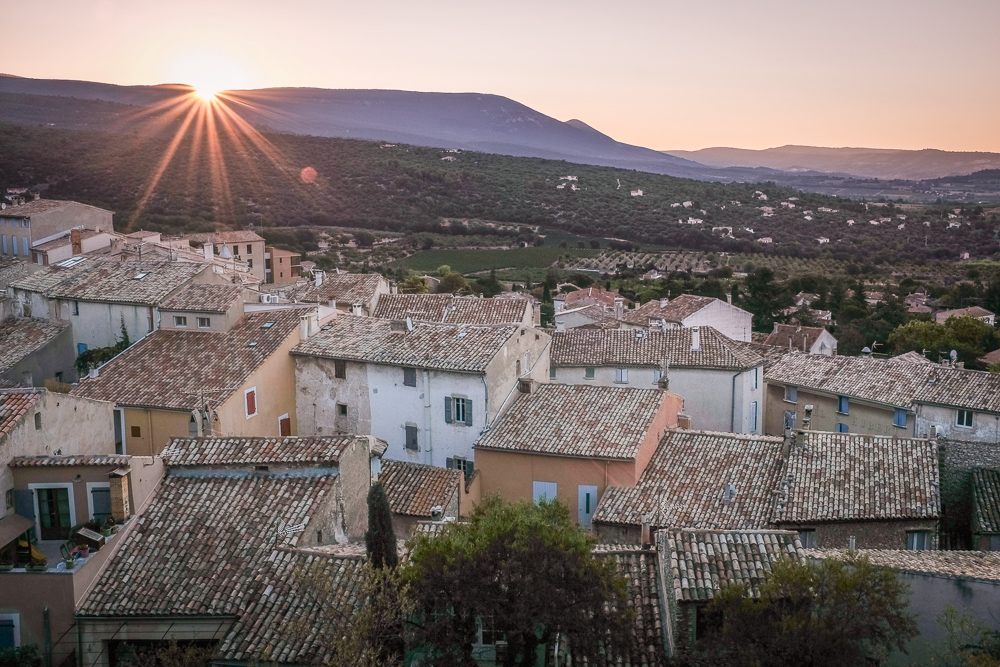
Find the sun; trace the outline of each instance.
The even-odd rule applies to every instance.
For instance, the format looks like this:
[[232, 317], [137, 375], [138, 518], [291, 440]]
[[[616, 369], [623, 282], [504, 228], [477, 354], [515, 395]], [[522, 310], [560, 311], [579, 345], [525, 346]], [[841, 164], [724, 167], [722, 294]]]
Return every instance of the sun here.
[[233, 60], [215, 53], [195, 51], [178, 58], [171, 66], [171, 74], [173, 79], [190, 85], [195, 95], [204, 102], [212, 102], [224, 91], [242, 88], [247, 82], [247, 72], [242, 66]]
[[196, 86], [193, 93], [204, 102], [210, 102], [216, 99], [217, 94], [222, 91], [214, 86]]

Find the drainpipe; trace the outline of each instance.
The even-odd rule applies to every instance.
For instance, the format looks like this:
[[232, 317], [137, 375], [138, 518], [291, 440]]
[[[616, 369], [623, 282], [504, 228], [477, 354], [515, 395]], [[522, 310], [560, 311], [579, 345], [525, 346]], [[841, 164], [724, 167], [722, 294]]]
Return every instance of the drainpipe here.
[[743, 371], [738, 371], [732, 378], [731, 403], [731, 421], [730, 432], [735, 432], [735, 387], [736, 379]]
[[51, 628], [50, 609], [46, 605], [43, 609], [43, 649], [44, 653], [45, 667], [52, 667], [52, 649]]
[[484, 387], [484, 406], [485, 404], [484, 412], [485, 418], [484, 427], [481, 433], [484, 433], [489, 430], [490, 426], [489, 397], [488, 388], [488, 384], [486, 381], [486, 376], [485, 373], [479, 376]]
[[425, 369], [423, 372], [424, 398], [424, 430], [426, 437], [426, 450], [428, 457], [428, 464], [433, 466], [433, 454], [432, 431], [431, 425], [432, 421], [432, 403], [430, 393], [430, 388], [429, 371]]
[[77, 640], [76, 663], [76, 667], [83, 667], [82, 642], [82, 626], [79, 618], [75, 618], [75, 623], [77, 631]]

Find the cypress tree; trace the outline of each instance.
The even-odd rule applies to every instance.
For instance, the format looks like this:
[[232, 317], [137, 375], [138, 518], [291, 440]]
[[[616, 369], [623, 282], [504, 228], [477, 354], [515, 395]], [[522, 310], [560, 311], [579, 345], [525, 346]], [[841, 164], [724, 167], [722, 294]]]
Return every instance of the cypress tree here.
[[376, 482], [371, 487], [367, 498], [368, 510], [368, 529], [365, 536], [368, 557], [373, 567], [394, 569], [398, 563], [398, 557], [396, 547], [396, 538], [392, 525], [391, 512], [387, 496], [381, 482]]

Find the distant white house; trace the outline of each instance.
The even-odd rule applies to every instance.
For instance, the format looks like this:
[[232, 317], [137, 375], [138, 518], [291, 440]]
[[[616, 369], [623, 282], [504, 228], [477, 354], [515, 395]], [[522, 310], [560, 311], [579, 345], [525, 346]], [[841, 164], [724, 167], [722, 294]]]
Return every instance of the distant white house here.
[[689, 208], [694, 205], [692, 201], [685, 201], [681, 204], [686, 208]]
[[639, 197], [643, 196], [643, 191], [640, 189], [633, 189], [635, 190], [631, 190], [631, 196], [635, 197]]
[[817, 240], [820, 245], [829, 243], [831, 239], [824, 237], [819, 237]]
[[746, 342], [751, 341], [752, 321], [752, 314], [727, 302], [712, 297], [684, 294], [672, 299], [652, 300], [635, 309], [623, 311], [621, 321], [626, 328], [669, 330], [675, 328], [689, 328], [699, 326], [711, 327], [725, 336], [734, 340]]
[[764, 244], [771, 244], [773, 241], [771, 237], [763, 237], [759, 239], [758, 238], [758, 242]]

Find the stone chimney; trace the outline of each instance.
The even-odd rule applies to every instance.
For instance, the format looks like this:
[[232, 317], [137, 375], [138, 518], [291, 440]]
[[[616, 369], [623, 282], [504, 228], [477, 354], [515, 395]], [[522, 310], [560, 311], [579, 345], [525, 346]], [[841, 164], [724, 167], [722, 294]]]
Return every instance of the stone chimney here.
[[616, 319], [621, 320], [624, 315], [624, 297], [615, 297], [614, 302], [614, 315]]
[[677, 427], [681, 429], [691, 429], [691, 418], [689, 415], [678, 413], [677, 416]]
[[726, 294], [727, 303], [730, 305], [732, 305], [732, 294], [731, 292]]
[[124, 521], [131, 516], [131, 510], [129, 496], [129, 480], [130, 468], [124, 467], [115, 470], [109, 473], [109, 480], [111, 507], [111, 514], [114, 520], [119, 523]]
[[661, 309], [666, 308], [669, 303], [669, 299], [663, 298], [659, 299], [659, 304]]
[[301, 315], [300, 318], [300, 326], [299, 331], [300, 337], [300, 341], [304, 341], [308, 340], [310, 333], [310, 315]]
[[80, 229], [72, 229], [70, 234], [72, 253], [74, 256], [82, 254], [82, 237]]
[[690, 349], [692, 352], [701, 351], [700, 338], [700, 330], [697, 326], [691, 328], [691, 345]]
[[206, 242], [203, 246], [203, 251], [206, 262], [213, 262], [215, 257], [214, 252], [214, 245], [210, 242]]

